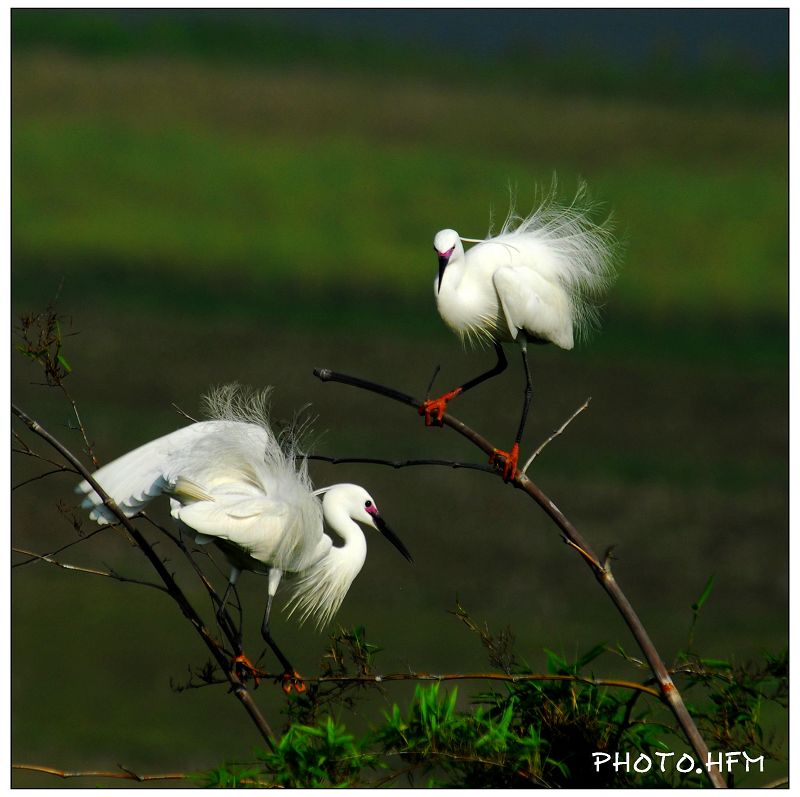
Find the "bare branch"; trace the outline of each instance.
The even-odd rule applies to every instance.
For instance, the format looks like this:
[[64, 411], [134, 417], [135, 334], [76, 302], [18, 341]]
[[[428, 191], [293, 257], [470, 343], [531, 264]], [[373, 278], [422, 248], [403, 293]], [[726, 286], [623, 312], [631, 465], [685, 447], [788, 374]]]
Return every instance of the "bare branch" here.
[[[305, 684], [360, 684], [366, 686], [381, 686], [387, 683], [408, 681], [425, 682], [441, 682], [471, 680], [496, 681], [517, 684], [529, 682], [566, 682], [581, 683], [594, 686], [626, 689], [652, 697], [661, 702], [666, 702], [659, 690], [642, 683], [621, 679], [593, 678], [569, 674], [526, 673], [520, 674], [501, 672], [437, 673], [408, 671], [382, 674], [375, 673], [363, 674], [324, 674], [316, 676], [303, 676]], [[199, 670], [190, 670], [190, 679], [182, 684], [173, 684], [173, 689], [178, 692], [226, 683], [227, 681], [214, 677], [213, 673], [203, 668]], [[253, 672], [257, 678], [269, 679], [277, 676], [264, 670], [257, 669]]]
[[23, 448], [19, 449], [11, 448], [12, 453], [20, 454], [34, 458], [58, 468], [64, 467], [63, 464], [51, 459], [45, 457], [32, 449], [21, 437], [16, 431], [12, 432], [14, 438]]
[[326, 462], [334, 465], [343, 464], [372, 464], [388, 466], [397, 469], [420, 466], [441, 466], [456, 469], [470, 469], [491, 472], [496, 471], [492, 466], [476, 463], [466, 463], [450, 460], [428, 459], [396, 460], [390, 460], [368, 457], [335, 457], [323, 455], [298, 455], [298, 458]]
[[173, 402], [172, 401], [171, 405], [177, 412], [180, 415], [184, 418], [194, 423], [198, 422], [198, 420], [187, 413], [183, 409]]
[[21, 562], [18, 562], [12, 565], [12, 569], [24, 566], [40, 560], [44, 556], [52, 557], [76, 545], [86, 541], [98, 534], [105, 531], [110, 527], [101, 527], [85, 535], [70, 542], [55, 550], [43, 555], [35, 554], [30, 558]]
[[[604, 567], [590, 545], [555, 504], [525, 473], [518, 471], [508, 483], [526, 493], [536, 502], [558, 527], [569, 544], [578, 551], [618, 610], [634, 636], [660, 686], [662, 694], [684, 732], [698, 759], [703, 762], [708, 761], [708, 748], [686, 706], [667, 669], [644, 626], [610, 570]], [[423, 404], [420, 400], [392, 388], [328, 369], [315, 369], [313, 374], [323, 382], [337, 382], [373, 392], [417, 409]], [[448, 426], [470, 441], [490, 457], [495, 449], [488, 440], [446, 411], [441, 418], [443, 424]], [[718, 769], [706, 769], [708, 777], [716, 788], [726, 788], [726, 783]]]
[[231, 690], [242, 704], [270, 749], [274, 749], [273, 733], [265, 718], [254, 702], [250, 693], [220, 645], [212, 636], [203, 621], [147, 539], [123, 512], [83, 465], [68, 449], [42, 426], [13, 404], [12, 412], [35, 434], [42, 438], [73, 466], [98, 495], [104, 504], [128, 533], [153, 566], [164, 584], [169, 594], [192, 625], [231, 683]]
[[540, 444], [527, 461], [522, 469], [524, 475], [532, 463], [552, 440], [561, 435], [569, 424], [582, 412], [587, 409], [592, 397], [588, 397], [584, 403], [576, 410], [572, 414], [561, 426]]
[[[167, 587], [159, 584], [123, 576], [111, 570], [105, 571], [71, 564], [58, 561], [46, 554], [39, 554], [35, 552], [19, 548], [12, 547], [12, 552], [22, 554], [33, 558], [33, 560], [42, 561], [62, 569], [96, 575], [113, 579], [122, 582], [136, 584], [153, 588], [163, 592], [168, 593]], [[26, 564], [32, 560], [28, 560], [21, 564]]]
[[74, 469], [63, 466], [59, 467], [29, 478], [11, 487], [12, 492], [19, 488], [52, 475], [65, 472], [77, 473]]
[[663, 702], [663, 698], [658, 690], [641, 683], [620, 679], [608, 679], [584, 677], [579, 675], [530, 673], [521, 674], [495, 673], [447, 673], [439, 674], [423, 672], [402, 672], [398, 673], [359, 675], [327, 675], [303, 679], [309, 683], [329, 683], [340, 682], [345, 683], [380, 684], [397, 681], [429, 681], [440, 682], [466, 680], [484, 680], [514, 683], [556, 681], [566, 681], [604, 687], [615, 687], [627, 689], [646, 694]]
[[192, 774], [184, 773], [138, 774], [120, 765], [119, 771], [64, 771], [52, 767], [34, 764], [12, 764], [12, 769], [43, 773], [59, 777], [63, 779], [76, 778], [107, 778], [131, 780], [140, 782], [166, 780], [186, 780], [192, 778]]

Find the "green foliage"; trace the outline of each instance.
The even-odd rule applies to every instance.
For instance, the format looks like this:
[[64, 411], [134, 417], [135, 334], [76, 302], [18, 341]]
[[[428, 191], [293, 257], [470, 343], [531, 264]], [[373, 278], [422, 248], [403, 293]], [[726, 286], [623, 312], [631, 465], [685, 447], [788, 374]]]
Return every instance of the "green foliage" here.
[[704, 701], [693, 708], [692, 713], [698, 721], [699, 728], [708, 740], [710, 748], [721, 750], [747, 750], [773, 759], [777, 758], [774, 749], [776, 745], [774, 734], [765, 735], [760, 724], [765, 704], [772, 703], [784, 709], [788, 708], [788, 650], [775, 654], [765, 653], [763, 661], [740, 664], [724, 660], [705, 658], [691, 654], [683, 654], [676, 669], [686, 675], [687, 699], [697, 691], [701, 691]]
[[[547, 674], [533, 674], [528, 667], [519, 665], [513, 649], [513, 633], [507, 627], [496, 637], [485, 624], [479, 626], [459, 603], [453, 614], [478, 636], [492, 664], [506, 669], [504, 686], [477, 694], [464, 706], [457, 689], [445, 689], [439, 682], [418, 685], [405, 708], [394, 702], [380, 723], [358, 737], [335, 717], [354, 706], [365, 685], [349, 681], [310, 683], [308, 693], [293, 698], [288, 707], [290, 722], [272, 750], [259, 754], [259, 767], [235, 770], [225, 766], [209, 774], [206, 783], [214, 786], [353, 787], [405, 782], [412, 786], [493, 788], [546, 787], [574, 788], [707, 786], [705, 775], [654, 766], [645, 773], [594, 765], [593, 753], [629, 754], [631, 763], [643, 754], [658, 763], [656, 752], [682, 754], [686, 742], [665, 705], [637, 681], [599, 682], [588, 668], [610, 652], [606, 644], [598, 644], [570, 659], [555, 651], [546, 649]], [[749, 755], [778, 759], [774, 738], [764, 739], [760, 711], [766, 701], [786, 708], [788, 693], [788, 655], [765, 655], [763, 662], [741, 665], [682, 652], [671, 670], [682, 691], [695, 699], [689, 707], [712, 751], [747, 751]], [[367, 641], [363, 626], [352, 630], [339, 629], [323, 659], [322, 674], [329, 677], [370, 676], [379, 647]], [[693, 625], [710, 592], [711, 579], [693, 606]], [[640, 668], [642, 664], [619, 649], [627, 663]], [[731, 773], [728, 785], [736, 785], [737, 772]]]
[[265, 752], [261, 756], [265, 770], [273, 775], [275, 785], [286, 787], [338, 787], [354, 785], [362, 769], [373, 763], [373, 756], [363, 751], [363, 742], [358, 742], [328, 715], [318, 726], [292, 725], [279, 741], [274, 751]]

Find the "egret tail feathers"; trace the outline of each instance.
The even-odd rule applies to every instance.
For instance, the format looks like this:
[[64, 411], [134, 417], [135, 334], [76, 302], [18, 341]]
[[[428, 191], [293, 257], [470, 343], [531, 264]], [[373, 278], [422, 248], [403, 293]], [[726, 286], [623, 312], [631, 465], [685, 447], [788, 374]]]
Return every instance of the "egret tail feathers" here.
[[510, 252], [515, 252], [514, 260], [523, 264], [528, 264], [544, 278], [561, 285], [569, 298], [572, 320], [577, 338], [584, 337], [598, 325], [598, 308], [595, 301], [610, 287], [616, 277], [619, 244], [613, 234], [613, 218], [610, 214], [604, 221], [598, 223], [593, 220], [600, 207], [589, 198], [586, 182], [581, 182], [573, 200], [567, 205], [556, 202], [556, 182], [554, 178], [551, 188], [544, 192], [536, 208], [525, 218], [516, 213], [513, 202], [500, 232], [495, 236], [487, 238], [487, 242], [508, 246]]

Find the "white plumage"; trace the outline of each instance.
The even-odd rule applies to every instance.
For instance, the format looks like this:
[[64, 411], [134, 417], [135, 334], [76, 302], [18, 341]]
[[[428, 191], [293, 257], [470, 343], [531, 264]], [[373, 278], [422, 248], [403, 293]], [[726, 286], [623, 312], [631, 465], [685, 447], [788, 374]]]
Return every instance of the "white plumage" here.
[[446, 259], [434, 286], [438, 309], [444, 321], [466, 341], [515, 341], [522, 330], [532, 339], [553, 343], [564, 349], [573, 349], [574, 333], [584, 333], [597, 322], [597, 311], [592, 300], [603, 292], [614, 277], [614, 242], [608, 225], [596, 225], [588, 218], [591, 208], [586, 201], [585, 187], [581, 186], [575, 199], [569, 206], [556, 205], [551, 192], [529, 216], [521, 219], [511, 210], [499, 234], [488, 237], [465, 251], [459, 233], [449, 229], [438, 232], [433, 243], [438, 256]]
[[[531, 385], [527, 364], [527, 342], [552, 343], [564, 349], [573, 349], [574, 339], [596, 325], [598, 312], [594, 303], [614, 278], [614, 242], [608, 222], [599, 226], [590, 220], [592, 209], [587, 200], [585, 186], [581, 185], [573, 202], [567, 206], [558, 205], [553, 199], [554, 189], [529, 216], [522, 218], [511, 211], [499, 233], [479, 241], [461, 238], [455, 230], [445, 228], [436, 234], [433, 244], [440, 264], [434, 288], [439, 313], [445, 322], [466, 343], [495, 345], [499, 363], [492, 369], [439, 398], [427, 401], [421, 410], [428, 424], [441, 422], [448, 400], [504, 370], [506, 362], [501, 343], [516, 340], [522, 350], [528, 385], [522, 419], [515, 444], [516, 449], [521, 437], [530, 400]], [[517, 465], [513, 448], [511, 453], [497, 452], [506, 463], [504, 478], [511, 478]], [[465, 251], [462, 240], [476, 244]]]
[[[235, 385], [215, 390], [205, 401], [212, 420], [197, 422], [141, 446], [96, 471], [94, 478], [127, 516], [133, 516], [159, 495], [169, 496], [172, 516], [193, 533], [199, 545], [211, 542], [220, 547], [231, 565], [230, 589], [243, 569], [269, 574], [268, 603], [261, 631], [288, 671], [290, 666], [269, 635], [269, 614], [271, 603], [283, 573], [297, 574], [290, 603], [292, 613], [296, 611], [302, 623], [311, 617], [321, 627], [334, 616], [366, 558], [366, 542], [358, 523], [378, 529], [410, 560], [407, 550], [383, 521], [371, 496], [358, 485], [340, 484], [314, 491], [294, 433], [290, 431], [279, 439], [271, 429], [267, 405], [269, 390], [244, 399]], [[85, 480], [76, 489], [85, 496], [83, 506], [91, 510], [90, 517], [103, 525], [116, 519]], [[345, 544], [336, 547], [323, 531], [323, 519]]]

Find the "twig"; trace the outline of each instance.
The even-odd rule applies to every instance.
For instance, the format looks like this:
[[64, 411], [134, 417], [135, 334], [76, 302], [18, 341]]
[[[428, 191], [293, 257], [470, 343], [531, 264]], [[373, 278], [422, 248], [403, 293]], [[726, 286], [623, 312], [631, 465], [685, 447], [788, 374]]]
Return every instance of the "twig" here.
[[439, 674], [423, 672], [402, 672], [396, 673], [361, 675], [325, 675], [303, 679], [307, 682], [325, 683], [346, 682], [369, 684], [379, 684], [398, 681], [426, 681], [441, 682], [467, 680], [484, 680], [514, 683], [555, 681], [574, 682], [603, 687], [614, 687], [632, 690], [662, 700], [661, 693], [656, 689], [637, 682], [618, 679], [600, 679], [568, 674], [547, 674], [537, 673], [511, 674], [495, 672], [487, 673], [447, 673]]
[[[708, 748], [671, 678], [665, 665], [637, 614], [609, 569], [603, 566], [589, 544], [555, 504], [525, 473], [517, 472], [509, 484], [526, 493], [538, 504], [558, 527], [571, 546], [577, 549], [626, 622], [644, 655], [660, 687], [663, 697], [677, 719], [697, 757], [702, 762], [708, 761]], [[392, 388], [349, 375], [335, 372], [329, 369], [315, 369], [313, 374], [323, 382], [337, 382], [373, 392], [418, 409], [423, 404], [420, 400]], [[487, 439], [447, 412], [441, 418], [442, 422], [469, 440], [490, 457], [495, 449]], [[719, 771], [713, 768], [706, 768], [707, 775], [716, 788], [726, 788], [725, 780]]]
[[592, 397], [588, 397], [584, 403], [576, 410], [572, 414], [562, 425], [540, 444], [527, 461], [522, 469], [522, 473], [525, 474], [532, 463], [552, 440], [561, 435], [569, 424], [582, 412], [587, 409]]
[[437, 364], [435, 368], [431, 377], [425, 393], [426, 399], [429, 398], [432, 389], [438, 374], [439, 374], [441, 366]]
[[11, 490], [12, 492], [26, 485], [58, 473], [67, 472], [77, 473], [71, 468], [62, 466], [29, 478], [24, 480], [23, 481], [12, 486]]
[[97, 529], [64, 545], [59, 548], [44, 555], [34, 554], [28, 559], [11, 565], [12, 569], [24, 566], [40, 560], [44, 556], [52, 557], [74, 546], [90, 539], [94, 536], [107, 530], [108, 526], [104, 526]]
[[107, 778], [131, 780], [139, 782], [165, 780], [186, 780], [192, 778], [192, 774], [182, 773], [138, 774], [121, 766], [119, 771], [64, 771], [52, 767], [34, 764], [12, 764], [12, 769], [36, 772], [57, 776], [63, 779], [91, 777], [96, 778]]
[[[157, 523], [145, 512], [140, 512], [140, 516], [173, 542], [186, 557], [209, 595], [213, 607], [221, 607], [222, 599], [195, 560], [191, 552], [182, 539], [163, 526]], [[235, 652], [234, 655], [238, 655], [241, 651], [236, 648], [240, 645], [232, 621], [228, 616], [228, 624], [222, 623], [217, 623], [227, 638]], [[238, 598], [235, 585], [233, 590]]]
[[33, 558], [32, 560], [42, 561], [63, 569], [106, 577], [125, 583], [130, 583], [153, 588], [163, 592], [168, 593], [167, 587], [156, 583], [123, 576], [112, 571], [105, 571], [71, 564], [58, 561], [50, 556], [19, 548], [12, 547], [12, 552], [22, 554]]
[[12, 404], [12, 412], [35, 434], [43, 439], [69, 462], [89, 484], [107, 507], [127, 531], [155, 569], [170, 595], [190, 622], [230, 681], [232, 690], [246, 710], [270, 749], [274, 749], [273, 733], [265, 718], [253, 700], [251, 695], [217, 642], [211, 635], [201, 618], [149, 542], [92, 476], [79, 460], [61, 443], [36, 421]]
[[398, 469], [419, 466], [442, 466], [454, 469], [469, 469], [492, 472], [496, 469], [491, 466], [477, 463], [466, 463], [448, 460], [430, 459], [400, 460], [390, 460], [368, 457], [335, 457], [323, 455], [298, 455], [298, 458], [327, 462], [331, 464], [371, 464], [382, 465]]

